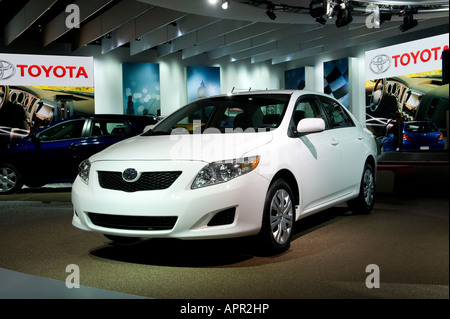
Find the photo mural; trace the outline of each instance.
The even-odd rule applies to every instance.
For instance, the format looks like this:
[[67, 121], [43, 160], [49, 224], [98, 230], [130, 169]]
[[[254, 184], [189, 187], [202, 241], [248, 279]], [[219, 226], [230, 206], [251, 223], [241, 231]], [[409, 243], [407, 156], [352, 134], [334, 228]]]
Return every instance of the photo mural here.
[[0, 143], [7, 143], [12, 140], [21, 138], [59, 120], [78, 115], [95, 113], [94, 96], [94, 82], [93, 57], [50, 56], [38, 55], [4, 54], [0, 53]]
[[220, 67], [207, 67], [189, 66], [186, 67], [187, 83], [187, 95], [188, 103], [201, 98], [221, 94], [220, 79]]
[[152, 115], [156, 116], [160, 115], [161, 104], [160, 101], [160, 77], [159, 64], [147, 63], [122, 63], [123, 79], [123, 96], [124, 114], [135, 115]]
[[449, 85], [443, 78], [443, 52], [448, 49], [448, 34], [369, 51], [366, 54], [366, 120], [367, 126], [377, 137], [381, 151], [418, 151], [441, 150], [448, 148], [445, 141], [448, 135], [448, 126], [447, 119], [449, 107]]
[[349, 108], [349, 65], [348, 58], [344, 58], [338, 60], [323, 62], [324, 78], [324, 93], [330, 95], [335, 98], [340, 102], [347, 108]]
[[302, 90], [304, 89], [306, 84], [305, 73], [305, 67], [300, 67], [302, 68], [298, 68], [285, 71], [285, 88], [287, 89]]

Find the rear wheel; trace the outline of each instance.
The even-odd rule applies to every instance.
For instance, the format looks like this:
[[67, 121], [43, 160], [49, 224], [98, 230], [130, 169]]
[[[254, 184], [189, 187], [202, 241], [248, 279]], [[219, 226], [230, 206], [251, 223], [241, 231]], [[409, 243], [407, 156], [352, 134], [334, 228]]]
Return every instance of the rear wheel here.
[[371, 212], [374, 206], [375, 196], [375, 179], [374, 170], [371, 164], [366, 163], [360, 185], [360, 192], [358, 196], [354, 199], [348, 202], [348, 206], [353, 212], [363, 214], [367, 214]]
[[282, 179], [278, 179], [270, 186], [266, 196], [263, 215], [262, 227], [257, 239], [261, 253], [271, 255], [281, 253], [289, 249], [294, 230], [295, 214], [295, 205], [292, 191], [288, 183]]
[[9, 164], [5, 164], [1, 163], [0, 166], [0, 194], [9, 194], [14, 193], [21, 189], [23, 184], [21, 175], [19, 170], [14, 166]]

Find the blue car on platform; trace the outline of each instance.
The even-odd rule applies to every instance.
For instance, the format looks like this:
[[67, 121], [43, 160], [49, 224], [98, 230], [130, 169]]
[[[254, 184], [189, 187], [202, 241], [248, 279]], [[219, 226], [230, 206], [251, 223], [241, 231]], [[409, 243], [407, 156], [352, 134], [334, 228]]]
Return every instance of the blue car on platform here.
[[400, 150], [405, 151], [418, 151], [439, 150], [443, 150], [445, 147], [444, 138], [442, 133], [432, 121], [409, 121], [403, 123], [403, 129], [401, 138], [402, 144], [394, 148], [394, 126], [391, 126], [387, 131], [381, 142], [383, 152]]
[[156, 124], [157, 118], [152, 116], [130, 115], [88, 115], [69, 118], [55, 123], [27, 136], [23, 139], [13, 140], [8, 144], [0, 147], [0, 195], [17, 192], [25, 185], [31, 187], [36, 187], [51, 183], [62, 183], [73, 182], [77, 175], [79, 165], [83, 160], [117, 142], [142, 133], [147, 126]]

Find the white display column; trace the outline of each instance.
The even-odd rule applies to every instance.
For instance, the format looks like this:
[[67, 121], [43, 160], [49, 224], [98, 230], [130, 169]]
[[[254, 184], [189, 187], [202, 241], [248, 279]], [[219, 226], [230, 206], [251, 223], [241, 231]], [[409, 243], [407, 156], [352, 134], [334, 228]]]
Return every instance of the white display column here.
[[305, 69], [305, 90], [316, 91], [315, 82], [316, 75], [315, 70], [316, 68], [308, 66], [306, 66]]
[[366, 125], [366, 107], [365, 72], [365, 60], [364, 56], [358, 58], [350, 57], [349, 60], [349, 93], [350, 91], [349, 102], [350, 110], [360, 123], [364, 126]]

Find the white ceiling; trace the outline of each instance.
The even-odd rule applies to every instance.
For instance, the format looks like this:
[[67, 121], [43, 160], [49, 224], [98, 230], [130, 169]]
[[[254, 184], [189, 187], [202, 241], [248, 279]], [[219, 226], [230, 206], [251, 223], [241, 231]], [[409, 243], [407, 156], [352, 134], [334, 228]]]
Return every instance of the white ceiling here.
[[[219, 58], [227, 58], [234, 61], [247, 59], [253, 63], [271, 60], [274, 64], [311, 57], [328, 52], [360, 46], [372, 47], [382, 42], [395, 42], [410, 37], [415, 38], [449, 32], [449, 24], [448, 1], [352, 1], [359, 6], [353, 15], [353, 22], [345, 27], [336, 28], [333, 18], [324, 25], [318, 23], [309, 15], [309, 11], [293, 12], [275, 11], [277, 18], [271, 21], [266, 15], [267, 6], [258, 1], [232, 0], [228, 10], [222, 10], [220, 4], [212, 5], [206, 0], [79, 0], [75, 1], [61, 0], [0, 0], [0, 11], [11, 9], [9, 20], [2, 25], [3, 43], [0, 47], [0, 51], [13, 51], [20, 42], [22, 49], [24, 42], [38, 42], [39, 48], [50, 50], [57, 43], [70, 42], [72, 52], [87, 45], [99, 45], [104, 55], [120, 47], [127, 47], [131, 56], [154, 49], [157, 57], [163, 57], [178, 51], [183, 59], [203, 55], [210, 63]], [[384, 22], [380, 28], [367, 28], [366, 21], [368, 14], [364, 12], [365, 5], [377, 3], [383, 6], [391, 5], [398, 6], [416, 4], [425, 5], [424, 9], [413, 17], [419, 21], [418, 26], [406, 32], [401, 32], [398, 28], [404, 18], [394, 15], [390, 21]], [[72, 2], [79, 6], [81, 18], [80, 28], [67, 29], [65, 7]], [[282, 5], [308, 8], [310, 0], [283, 0]]]

